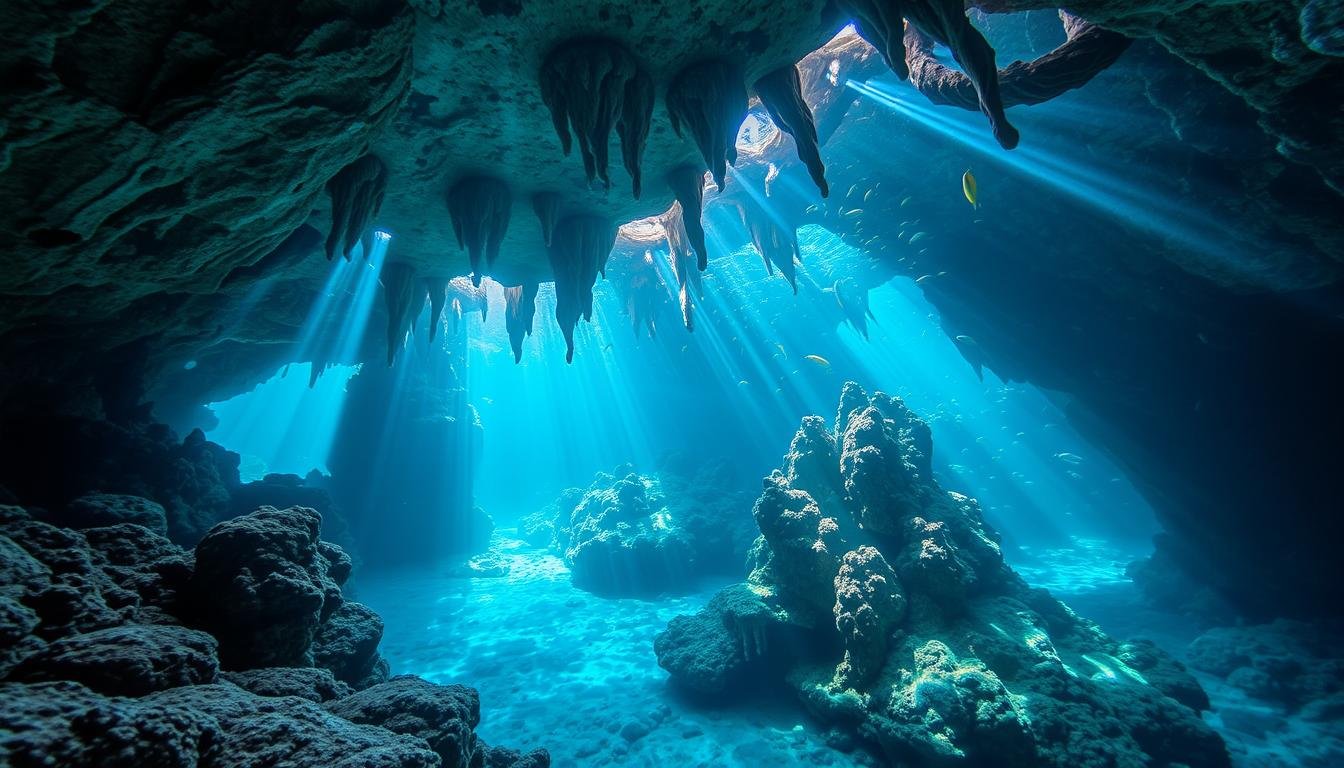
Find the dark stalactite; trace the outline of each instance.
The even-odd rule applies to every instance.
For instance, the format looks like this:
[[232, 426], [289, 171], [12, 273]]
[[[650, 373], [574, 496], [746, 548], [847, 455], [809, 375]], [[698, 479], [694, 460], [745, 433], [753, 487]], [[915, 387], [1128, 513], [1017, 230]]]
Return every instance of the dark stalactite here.
[[554, 230], [558, 219], [561, 205], [561, 198], [559, 194], [554, 192], [541, 192], [534, 195], [532, 199], [534, 211], [539, 219], [545, 245], [549, 248], [552, 243]]
[[536, 308], [536, 300], [539, 284], [534, 281], [518, 286], [505, 287], [504, 291], [506, 304], [506, 328], [516, 364], [521, 362], [523, 339], [532, 333]]
[[795, 230], [780, 225], [769, 211], [747, 200], [738, 200], [733, 203], [738, 211], [742, 222], [749, 232], [753, 245], [762, 257], [768, 273], [773, 274], [773, 267], [777, 267], [791, 286], [793, 293], [797, 294], [795, 262], [801, 259]]
[[[1015, 61], [999, 71], [998, 76], [1004, 106], [1040, 104], [1083, 85], [1116, 62], [1133, 41], [1124, 35], [1102, 28], [1061, 11], [1060, 15], [1067, 37], [1066, 41], [1050, 52], [1030, 62]], [[942, 64], [935, 56], [933, 40], [911, 26], [904, 38], [911, 83], [932, 103], [955, 106], [970, 110], [980, 109], [979, 97], [969, 77]]]
[[447, 301], [447, 290], [449, 282], [447, 278], [437, 277], [424, 278], [425, 288], [428, 294], [430, 303], [430, 310], [428, 340], [432, 344], [441, 321], [441, 315]]
[[579, 318], [591, 321], [593, 300], [592, 290], [601, 267], [605, 262], [615, 242], [616, 227], [604, 219], [591, 216], [572, 216], [558, 221], [549, 255], [555, 283], [556, 299], [555, 315], [566, 340], [566, 362], [572, 362], [574, 350], [573, 332]]
[[675, 204], [670, 212], [664, 217], [663, 224], [668, 251], [673, 271], [678, 283], [678, 300], [684, 325], [688, 331], [694, 331], [694, 312], [692, 293], [698, 298], [703, 298], [701, 275], [699, 269], [694, 266], [692, 250], [687, 244], [687, 235], [683, 220], [682, 210], [679, 204]]
[[634, 182], [635, 196], [639, 197], [641, 157], [651, 118], [653, 99], [652, 79], [640, 69], [633, 55], [617, 42], [603, 39], [581, 39], [569, 41], [556, 48], [547, 56], [540, 73], [541, 95], [550, 112], [564, 155], [569, 156], [573, 139], [577, 139], [589, 185], [597, 178], [609, 189], [609, 136], [614, 127], [621, 138], [624, 163]]
[[989, 119], [994, 136], [1003, 149], [1013, 149], [1019, 141], [1019, 133], [1007, 120], [1000, 91], [994, 51], [984, 37], [969, 21], [962, 0], [836, 0], [839, 9], [853, 19], [856, 31], [879, 51], [890, 69], [903, 80], [910, 77], [910, 66], [906, 59], [904, 19], [913, 28], [949, 48], [975, 87], [980, 109]]
[[622, 107], [621, 116], [615, 128], [621, 140], [623, 163], [632, 180], [632, 195], [638, 200], [642, 193], [642, 158], [651, 124], [655, 95], [654, 82], [643, 70], [637, 70], [636, 75], [627, 82]]
[[733, 62], [722, 59], [712, 59], [688, 66], [676, 76], [669, 87], [666, 98], [667, 106], [674, 130], [680, 136], [688, 132], [698, 148], [719, 189], [723, 189], [727, 165], [735, 164], [737, 155], [736, 144], [737, 133], [747, 113], [748, 101], [741, 68]]
[[687, 165], [678, 167], [667, 174], [666, 180], [682, 210], [682, 221], [689, 241], [697, 256], [697, 268], [702, 271], [707, 268], [707, 254], [704, 229], [701, 221], [704, 183], [704, 171], [694, 166]]
[[803, 162], [822, 197], [827, 197], [829, 190], [825, 175], [825, 168], [819, 153], [819, 139], [811, 110], [803, 98], [800, 75], [796, 66], [787, 66], [769, 73], [756, 81], [755, 90], [777, 127], [793, 138], [799, 159]]
[[478, 286], [485, 271], [496, 261], [510, 219], [512, 196], [507, 183], [491, 177], [468, 177], [457, 181], [448, 192], [447, 202], [455, 235], [461, 248], [465, 248], [469, 253], [473, 285]]
[[[389, 367], [393, 364], [396, 354], [403, 346], [405, 338], [415, 314], [420, 307], [415, 301], [417, 294], [417, 283], [415, 279], [415, 270], [412, 265], [401, 262], [389, 262], [383, 266], [380, 279], [383, 286], [387, 317], [387, 362]], [[425, 296], [423, 292], [418, 295], [422, 304]]]
[[330, 180], [326, 186], [332, 201], [332, 226], [325, 243], [326, 258], [331, 259], [339, 247], [343, 257], [348, 260], [355, 244], [359, 242], [379, 211], [384, 198], [387, 182], [387, 169], [382, 160], [375, 155], [368, 154], [347, 165]]

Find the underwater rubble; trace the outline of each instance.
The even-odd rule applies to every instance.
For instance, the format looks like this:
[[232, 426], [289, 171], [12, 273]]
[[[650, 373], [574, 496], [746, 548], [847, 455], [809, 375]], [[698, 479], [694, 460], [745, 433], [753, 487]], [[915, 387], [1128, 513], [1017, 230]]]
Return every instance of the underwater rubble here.
[[1004, 563], [996, 532], [985, 524], [975, 500], [940, 488], [933, 475], [930, 428], [898, 399], [877, 391], [870, 395], [853, 382], [845, 384], [833, 428], [818, 416], [804, 417], [780, 468], [767, 477], [753, 513], [761, 534], [754, 544], [747, 581], [727, 587], [696, 614], [677, 616], [654, 641], [658, 660], [679, 688], [721, 701], [747, 689], [784, 683], [815, 718], [879, 750], [889, 761], [919, 765], [1091, 766], [1178, 764], [1195, 767], [1229, 766], [1229, 756], [1221, 739], [1199, 716], [1210, 704], [1199, 684], [1178, 662], [1149, 642], [1118, 642], [1041, 589], [1032, 589]]
[[0, 506], [0, 699], [0, 762], [17, 767], [42, 765], [159, 766], [333, 766], [543, 768], [551, 763], [544, 749], [528, 753], [488, 746], [475, 736], [481, 712], [476, 691], [462, 685], [436, 685], [412, 676], [391, 677], [377, 650], [384, 626], [376, 614], [342, 594], [351, 572], [351, 559], [336, 545], [320, 540], [322, 517], [312, 509], [263, 507], [215, 526], [191, 549], [182, 548], [140, 523], [157, 521], [152, 502], [123, 497], [86, 520], [97, 526], [77, 531], [40, 522], [22, 507]]
[[630, 465], [617, 466], [612, 473], [599, 472], [587, 489], [569, 488], [545, 508], [520, 520], [519, 532], [529, 544], [552, 549], [563, 557], [576, 587], [603, 596], [646, 596], [690, 591], [703, 577], [736, 572], [745, 558], [752, 536], [741, 516], [732, 512], [747, 500], [729, 489], [724, 462], [706, 462], [691, 474], [664, 466], [656, 475], [641, 475]]

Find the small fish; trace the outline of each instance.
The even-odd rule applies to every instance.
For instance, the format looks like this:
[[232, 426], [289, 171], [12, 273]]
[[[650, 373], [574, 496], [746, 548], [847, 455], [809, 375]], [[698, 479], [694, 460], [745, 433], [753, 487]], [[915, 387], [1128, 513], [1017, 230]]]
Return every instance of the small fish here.
[[749, 382], [748, 381], [744, 379], [745, 380], [739, 380], [738, 382], [738, 386], [749, 386]]
[[905, 207], [912, 202], [913, 198], [912, 196], [907, 196], [901, 201], [900, 206]]
[[613, 349], [613, 343], [609, 343], [604, 347], [604, 351], [609, 351]]
[[807, 207], [804, 211], [805, 215], [810, 215], [816, 213], [820, 208], [820, 204], [812, 204]]
[[804, 359], [814, 363], [822, 368], [829, 369], [832, 364], [825, 358], [815, 354], [809, 354], [804, 356]]
[[873, 188], [864, 193], [863, 200], [865, 203], [869, 202], [876, 190], [876, 187]]
[[929, 274], [925, 274], [916, 279], [915, 282], [917, 284], [922, 285], [932, 280], [934, 276]]
[[1053, 455], [1056, 460], [1075, 465], [1081, 464], [1083, 460], [1081, 456], [1068, 452], [1060, 452]]
[[863, 211], [861, 208], [854, 208], [844, 213], [843, 216], [846, 218], [853, 218], [862, 215]]
[[910, 237], [909, 244], [914, 244], [928, 237], [928, 233], [922, 231], [916, 233]]
[[978, 204], [977, 200], [978, 194], [978, 187], [976, 179], [970, 169], [967, 169], [962, 176], [962, 186], [964, 195], [973, 208], [978, 208]]
[[855, 194], [858, 188], [858, 184], [853, 184], [847, 192], [846, 197], [847, 199]]

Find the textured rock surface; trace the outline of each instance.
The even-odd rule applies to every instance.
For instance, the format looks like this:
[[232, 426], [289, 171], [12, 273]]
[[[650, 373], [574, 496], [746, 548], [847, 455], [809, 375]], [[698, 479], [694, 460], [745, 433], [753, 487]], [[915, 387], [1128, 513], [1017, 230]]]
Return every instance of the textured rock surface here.
[[749, 537], [732, 513], [732, 503], [745, 501], [729, 490], [724, 462], [685, 465], [678, 457], [670, 457], [656, 476], [638, 474], [630, 464], [617, 467], [613, 473], [599, 473], [587, 489], [567, 488], [553, 504], [521, 521], [520, 530], [531, 544], [551, 547], [564, 556], [576, 585], [598, 594], [628, 596], [688, 589], [697, 576], [734, 571], [745, 554]]
[[215, 638], [203, 632], [171, 626], [128, 625], [64, 637], [49, 644], [41, 651], [27, 657], [10, 672], [10, 679], [21, 682], [76, 681], [99, 693], [114, 696], [141, 696], [179, 686], [215, 683], [219, 672]]
[[152, 501], [135, 496], [111, 494], [96, 494], [78, 498], [67, 505], [63, 521], [70, 527], [78, 529], [104, 527], [124, 523], [139, 525], [161, 536], [167, 536], [167, 517], [163, 507]]
[[379, 726], [393, 732], [421, 738], [442, 758], [445, 768], [469, 768], [479, 749], [473, 730], [480, 722], [480, 706], [476, 691], [462, 686], [441, 686], [410, 676], [400, 676], [327, 705], [329, 711], [354, 723]]
[[[928, 469], [933, 449], [927, 426], [895, 398], [848, 383], [842, 394], [833, 434], [818, 417], [806, 417], [785, 458], [785, 467], [768, 477], [754, 513], [763, 534], [752, 554], [753, 568], [746, 584], [729, 587], [694, 616], [677, 616], [654, 644], [660, 663], [681, 686], [722, 695], [786, 680], [813, 715], [876, 746], [893, 762], [934, 765], [1092, 766], [1178, 763], [1191, 766], [1228, 766], [1227, 749], [1198, 714], [1208, 703], [1191, 675], [1152, 644], [1120, 644], [1043, 591], [1031, 589], [1003, 563], [996, 534], [984, 524], [975, 501], [940, 489]], [[756, 605], [744, 632], [739, 606]], [[769, 642], [790, 633], [800, 634], [806, 642]]]
[[[376, 653], [383, 626], [378, 616], [360, 604], [342, 600], [339, 586], [350, 576], [351, 562], [337, 546], [319, 540], [321, 517], [308, 508], [264, 508], [216, 527], [198, 547], [196, 558], [151, 530], [127, 522], [78, 532], [36, 521], [21, 507], [0, 506], [0, 729], [0, 764], [8, 766], [90, 765], [109, 766], [247, 766], [266, 765], [412, 768], [448, 765], [544, 768], [550, 764], [545, 749], [524, 755], [509, 749], [490, 749], [475, 739], [480, 709], [475, 691], [462, 686], [439, 686], [406, 676], [386, 685], [387, 665]], [[325, 666], [265, 666], [280, 655]], [[236, 670], [221, 674], [217, 650], [225, 647]], [[367, 689], [357, 694], [339, 676]], [[208, 627], [215, 635], [179, 623]]]
[[298, 507], [281, 510], [265, 506], [250, 515], [221, 523], [210, 531], [196, 547], [196, 565], [190, 588], [201, 611], [197, 621], [220, 640], [220, 659], [226, 669], [278, 666], [309, 666], [312, 662], [312, 643], [319, 626], [340, 608], [342, 601], [339, 585], [328, 576], [328, 560], [318, 552], [321, 517], [314, 510]]
[[257, 695], [274, 697], [285, 696], [295, 696], [319, 703], [341, 698], [351, 694], [352, 690], [348, 685], [335, 679], [330, 669], [319, 667], [273, 667], [223, 673], [222, 677], [229, 682]]

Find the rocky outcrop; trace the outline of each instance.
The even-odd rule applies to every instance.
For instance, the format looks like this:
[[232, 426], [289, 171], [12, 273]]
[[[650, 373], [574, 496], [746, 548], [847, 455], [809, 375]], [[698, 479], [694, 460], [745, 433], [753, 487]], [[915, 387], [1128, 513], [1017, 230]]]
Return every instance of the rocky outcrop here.
[[63, 637], [47, 645], [43, 650], [28, 656], [9, 673], [8, 679], [19, 682], [39, 682], [75, 680], [99, 693], [114, 696], [144, 696], [154, 692], [185, 685], [201, 685], [215, 682], [218, 676], [217, 644], [214, 638], [206, 633], [181, 627], [132, 624]]
[[21, 507], [0, 507], [0, 699], [0, 762], [5, 765], [244, 766], [248, 765], [434, 767], [447, 765], [546, 768], [550, 759], [543, 749], [527, 754], [486, 747], [473, 735], [480, 718], [475, 690], [401, 677], [386, 685], [387, 666], [376, 654], [383, 623], [371, 610], [343, 598], [339, 588], [350, 575], [350, 561], [338, 548], [320, 539], [320, 516], [311, 509], [266, 507], [215, 527], [191, 554], [142, 526], [127, 523], [76, 531], [36, 521]]
[[896, 398], [848, 383], [842, 393], [833, 432], [817, 416], [804, 419], [781, 469], [768, 476], [754, 512], [760, 531], [747, 583], [727, 588], [696, 615], [676, 617], [655, 641], [655, 652], [676, 685], [721, 696], [786, 681], [812, 715], [875, 746], [889, 761], [919, 765], [1090, 766], [1149, 763], [1215, 767], [1230, 765], [1226, 748], [1198, 714], [1209, 703], [1192, 677], [1153, 644], [1120, 644], [1043, 591], [1030, 588], [1003, 563], [996, 533], [985, 524], [973, 499], [941, 489], [929, 471], [933, 448], [928, 427]]
[[733, 493], [719, 475], [723, 465], [711, 462], [689, 477], [669, 469], [656, 476], [639, 475], [629, 464], [619, 467], [612, 473], [599, 473], [587, 489], [566, 489], [554, 503], [521, 521], [520, 531], [531, 544], [551, 547], [564, 556], [576, 586], [602, 595], [623, 596], [682, 591], [691, 587], [699, 576], [732, 571], [741, 563], [747, 544], [745, 517], [732, 510]]

